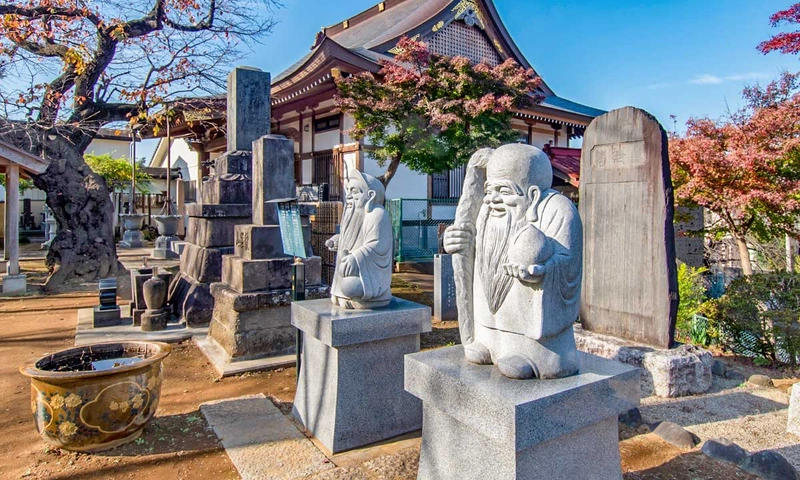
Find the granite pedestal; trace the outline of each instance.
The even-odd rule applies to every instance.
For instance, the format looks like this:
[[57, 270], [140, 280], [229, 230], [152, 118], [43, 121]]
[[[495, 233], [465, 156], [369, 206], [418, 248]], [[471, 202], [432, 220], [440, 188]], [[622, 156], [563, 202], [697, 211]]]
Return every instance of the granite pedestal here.
[[419, 429], [421, 425], [422, 407], [418, 400], [403, 390], [403, 355], [420, 351], [420, 333], [431, 331], [431, 313], [428, 307], [396, 298], [386, 307], [374, 310], [348, 310], [335, 306], [327, 299], [292, 303], [292, 324], [303, 332], [303, 342], [300, 373], [292, 412], [331, 454], [377, 442]]
[[405, 356], [405, 389], [422, 401], [424, 410], [421, 452], [418, 478], [422, 480], [517, 479], [535, 480], [580, 479], [622, 479], [618, 441], [618, 415], [639, 405], [639, 373], [635, 368], [585, 353], [579, 353], [579, 375], [553, 380], [513, 380], [502, 376], [494, 365], [480, 366], [466, 362], [462, 346], [455, 346]]

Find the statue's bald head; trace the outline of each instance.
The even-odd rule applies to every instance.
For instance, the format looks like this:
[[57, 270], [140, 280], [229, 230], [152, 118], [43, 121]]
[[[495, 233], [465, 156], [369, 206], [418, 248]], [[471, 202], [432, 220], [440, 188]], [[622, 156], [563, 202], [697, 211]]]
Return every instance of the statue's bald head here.
[[371, 200], [371, 206], [379, 205], [383, 207], [385, 199], [385, 188], [381, 182], [376, 178], [370, 175], [354, 169], [348, 174], [348, 182], [352, 182], [358, 184], [365, 194], [369, 192], [374, 192], [374, 195]]
[[553, 173], [549, 158], [541, 149], [525, 144], [508, 144], [495, 149], [492, 153], [487, 166], [487, 180], [510, 180], [524, 191], [533, 186], [537, 186], [542, 191], [552, 188]]

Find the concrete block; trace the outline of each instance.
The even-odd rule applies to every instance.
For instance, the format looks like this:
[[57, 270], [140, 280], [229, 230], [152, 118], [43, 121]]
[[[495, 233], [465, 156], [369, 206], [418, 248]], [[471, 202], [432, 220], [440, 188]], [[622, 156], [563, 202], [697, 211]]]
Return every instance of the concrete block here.
[[252, 206], [249, 204], [208, 204], [193, 203], [186, 205], [186, 211], [189, 217], [217, 218], [220, 217], [245, 217], [250, 218], [252, 214]]
[[181, 272], [200, 282], [207, 283], [217, 282], [221, 280], [222, 264], [222, 259], [223, 255], [231, 255], [234, 251], [233, 247], [219, 247], [209, 248], [187, 243], [181, 256]]
[[235, 228], [235, 255], [246, 260], [266, 259], [284, 257], [281, 232], [279, 225], [240, 225]]
[[223, 177], [215, 177], [203, 182], [202, 200], [203, 204], [244, 204], [251, 202], [252, 182], [246, 175], [231, 175]]
[[216, 217], [212, 218], [194, 217], [189, 217], [188, 226], [186, 236], [186, 241], [199, 246], [206, 247], [232, 247], [235, 243], [234, 230], [237, 225], [244, 225], [250, 223], [250, 216], [246, 217]]
[[388, 307], [378, 310], [346, 310], [332, 305], [328, 299], [292, 303], [292, 324], [304, 332], [300, 375], [292, 413], [330, 452], [335, 453], [388, 439], [420, 428], [422, 419], [421, 402], [403, 390], [403, 355], [419, 351], [419, 333], [430, 330], [430, 310], [426, 307], [395, 298]]
[[171, 317], [169, 310], [155, 311], [146, 310], [141, 316], [141, 327], [142, 331], [149, 332], [165, 330], [167, 328], [167, 324]]
[[500, 375], [493, 365], [482, 366], [466, 363], [462, 346], [455, 346], [405, 356], [405, 389], [423, 401], [424, 414], [419, 479], [535, 479], [574, 478], [621, 479], [617, 417], [638, 405], [638, 373], [635, 368], [588, 354], [579, 354], [579, 375], [553, 380], [512, 380]]
[[95, 306], [92, 310], [93, 328], [99, 328], [120, 325], [122, 322], [121, 315], [121, 311], [119, 307], [112, 309], [101, 310], [99, 306]]
[[704, 393], [711, 388], [713, 360], [711, 353], [701, 348], [691, 345], [684, 345], [671, 349], [659, 349], [610, 336], [589, 332], [577, 326], [575, 330], [576, 343], [579, 350], [640, 368], [641, 378], [641, 389], [643, 394], [654, 394], [661, 397], [677, 397]]
[[291, 266], [294, 260], [289, 257], [260, 260], [248, 260], [235, 256], [224, 255], [222, 259], [222, 282], [240, 293], [275, 290], [282, 290], [291, 288]]
[[265, 135], [253, 142], [253, 181], [252, 185], [253, 223], [260, 225], [277, 224], [276, 210], [264, 202], [277, 199], [294, 198], [296, 194], [294, 179], [294, 142], [281, 135]]
[[222, 154], [214, 160], [214, 171], [217, 176], [242, 174], [243, 175], [250, 175], [252, 171], [252, 156], [251, 147], [236, 150], [228, 151]]
[[6, 294], [21, 293], [25, 293], [27, 290], [27, 278], [25, 274], [19, 274], [15, 275], [3, 275], [0, 277], [3, 281], [2, 288], [2, 293]]

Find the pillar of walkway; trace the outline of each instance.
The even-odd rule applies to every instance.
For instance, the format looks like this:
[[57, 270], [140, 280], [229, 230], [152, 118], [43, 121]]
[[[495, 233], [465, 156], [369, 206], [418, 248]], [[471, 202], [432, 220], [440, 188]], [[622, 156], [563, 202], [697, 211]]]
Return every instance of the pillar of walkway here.
[[6, 172], [5, 200], [6, 218], [4, 248], [7, 265], [6, 275], [3, 276], [3, 293], [18, 293], [26, 291], [26, 276], [20, 274], [19, 259], [19, 220], [20, 216], [19, 207], [19, 165], [12, 164], [7, 167]]

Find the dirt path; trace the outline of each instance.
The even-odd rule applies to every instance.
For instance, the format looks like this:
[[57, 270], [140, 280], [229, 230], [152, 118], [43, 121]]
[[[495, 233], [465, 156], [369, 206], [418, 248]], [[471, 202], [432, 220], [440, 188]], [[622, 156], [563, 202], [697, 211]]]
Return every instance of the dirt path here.
[[[123, 447], [95, 455], [77, 454], [48, 448], [36, 433], [31, 416], [29, 381], [16, 370], [20, 364], [48, 353], [72, 346], [77, 309], [96, 305], [96, 291], [55, 295], [0, 299], [0, 413], [0, 452], [0, 479], [39, 478], [71, 480], [121, 478], [153, 480], [178, 479], [237, 479], [238, 475], [216, 437], [208, 428], [197, 408], [201, 402], [263, 392], [286, 412], [295, 393], [293, 368], [219, 380], [200, 352], [190, 344], [177, 345], [165, 362], [166, 370], [162, 398], [155, 419], [148, 425], [140, 439]], [[740, 407], [741, 421], [760, 422], [765, 411], [777, 420], [769, 436], [779, 435], [778, 428], [785, 419], [785, 402], [771, 400], [778, 390], [765, 392], [715, 382], [715, 394], [672, 401], [646, 400], [641, 408], [646, 421], [673, 420], [696, 432], [704, 439], [717, 432], [716, 425], [724, 426], [733, 419], [730, 414], [710, 419], [707, 410], [730, 411], [729, 401]], [[729, 465], [706, 458], [699, 450], [685, 451], [672, 447], [651, 434], [624, 431], [620, 446], [626, 480], [653, 479], [686, 479], [733, 480], [754, 478]], [[368, 475], [376, 479], [414, 480], [418, 449], [418, 445], [382, 459], [381, 467]], [[422, 345], [425, 349], [458, 343], [457, 322], [445, 322], [434, 326], [434, 332], [423, 335]], [[430, 302], [429, 294], [411, 285], [396, 284], [398, 294], [423, 303]], [[793, 460], [797, 460], [795, 448], [779, 450]], [[781, 442], [795, 442], [782, 433]], [[349, 479], [345, 464], [339, 471]], [[782, 443], [771, 447], [787, 447]]]
[[18, 365], [47, 353], [72, 346], [77, 308], [93, 306], [97, 302], [95, 293], [75, 293], [46, 297], [0, 300], [0, 390], [0, 433], [0, 452], [0, 478], [95, 479], [122, 478], [151, 479], [195, 479], [199, 478], [236, 479], [238, 475], [198, 410], [198, 405], [205, 401], [261, 392], [281, 402], [290, 402], [294, 393], [294, 369], [218, 380], [209, 364], [198, 350], [188, 344], [176, 346], [171, 356], [167, 358], [163, 395], [156, 417], [139, 440], [124, 447], [96, 455], [76, 454], [48, 448], [36, 433], [30, 411], [30, 388], [28, 379], [18, 373]]

